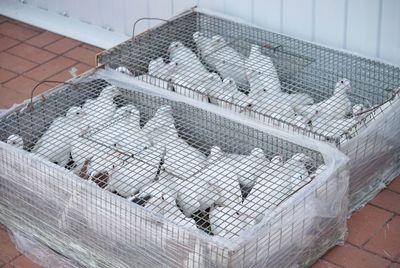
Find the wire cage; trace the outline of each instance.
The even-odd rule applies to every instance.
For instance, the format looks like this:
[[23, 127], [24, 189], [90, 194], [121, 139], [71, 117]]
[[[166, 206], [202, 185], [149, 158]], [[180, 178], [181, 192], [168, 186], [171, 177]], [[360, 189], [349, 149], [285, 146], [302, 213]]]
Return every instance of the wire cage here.
[[187, 97], [176, 101], [176, 96], [141, 88], [113, 71], [98, 70], [58, 87], [42, 98], [37, 98], [31, 103], [19, 105], [0, 118], [0, 221], [16, 232], [28, 233], [34, 240], [75, 261], [77, 266], [115, 267], [230, 267], [308, 265], [343, 238], [347, 211], [347, 198], [348, 172], [345, 158], [338, 150], [323, 144], [294, 138], [250, 122], [245, 124], [239, 119], [221, 111], [193, 106]]
[[400, 84], [400, 68], [321, 46], [213, 15], [194, 9], [170, 20], [98, 55], [98, 63], [131, 75], [144, 82], [199, 100], [215, 104], [262, 121], [268, 124], [333, 144], [350, 157], [350, 210], [353, 211], [363, 205], [399, 172], [399, 141], [394, 138], [399, 132], [400, 121], [395, 115], [398, 108], [398, 91]]

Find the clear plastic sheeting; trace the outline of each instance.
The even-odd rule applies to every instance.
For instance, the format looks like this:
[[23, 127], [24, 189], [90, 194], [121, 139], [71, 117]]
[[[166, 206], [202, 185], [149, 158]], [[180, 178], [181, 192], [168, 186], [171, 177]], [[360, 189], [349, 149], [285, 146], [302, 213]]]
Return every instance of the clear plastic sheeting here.
[[[275, 129], [209, 104], [197, 101], [135, 81], [115, 71], [96, 70], [55, 89], [42, 98], [35, 98], [32, 104], [20, 104], [0, 117], [0, 130], [0, 221], [14, 232], [21, 248], [34, 257], [47, 259], [41, 263], [56, 263], [53, 252], [61, 255], [60, 264], [67, 259], [73, 264], [89, 267], [266, 267], [308, 266], [331, 247], [341, 242], [346, 231], [348, 180], [347, 157], [330, 145]], [[30, 245], [42, 245], [44, 250], [29, 250]], [[137, 126], [134, 130], [126, 126]], [[71, 118], [78, 118], [78, 124]]]
[[228, 109], [261, 121], [265, 124], [334, 144], [350, 158], [350, 212], [364, 205], [388, 182], [400, 173], [399, 160], [399, 139], [394, 139], [399, 133], [400, 126], [399, 117], [395, 116], [399, 111], [400, 68], [320, 46], [279, 34], [266, 31], [257, 27], [204, 11], [195, 9], [172, 19], [121, 44], [100, 54], [98, 58], [98, 63], [132, 76], [146, 83], [198, 100]]

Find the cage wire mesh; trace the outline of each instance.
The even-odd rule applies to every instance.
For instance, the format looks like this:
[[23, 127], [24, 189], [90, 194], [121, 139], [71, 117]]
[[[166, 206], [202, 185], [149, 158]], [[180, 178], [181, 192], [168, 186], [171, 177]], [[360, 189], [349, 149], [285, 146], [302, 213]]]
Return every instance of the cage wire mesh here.
[[[291, 131], [333, 143], [349, 156], [352, 161], [351, 168], [351, 210], [355, 210], [376, 194], [382, 188], [382, 184], [394, 178], [387, 174], [397, 175], [400, 167], [393, 164], [381, 165], [388, 162], [388, 155], [392, 155], [395, 160], [399, 159], [397, 152], [400, 146], [399, 142], [393, 142], [393, 138], [398, 132], [400, 122], [392, 115], [397, 102], [400, 83], [400, 68], [331, 49], [196, 11], [190, 11], [98, 55], [98, 63], [131, 75], [144, 82], [193, 98], [218, 105]], [[381, 166], [377, 169], [367, 168], [373, 160]], [[382, 155], [382, 162], [376, 161]]]
[[[246, 266], [250, 264], [281, 264], [286, 261], [305, 264], [312, 261], [340, 239], [344, 230], [346, 199], [345, 170], [332, 170], [332, 163], [326, 163], [319, 152], [184, 103], [113, 85], [106, 80], [89, 76], [59, 88], [45, 98], [36, 100], [30, 105], [16, 108], [0, 119], [0, 140], [18, 148], [14, 150], [6, 146], [1, 149], [1, 220], [16, 230], [31, 230], [36, 239], [64, 255], [88, 266], [113, 267], [156, 265], [195, 267], [202, 266]], [[315, 199], [336, 207], [324, 211], [328, 216], [319, 215], [312, 209]], [[230, 240], [247, 237], [243, 246], [233, 251], [223, 244]], [[297, 194], [301, 197], [292, 207], [276, 211]], [[325, 179], [320, 183], [312, 181], [328, 168], [330, 180]], [[292, 256], [284, 261], [282, 250], [293, 250]], [[321, 243], [323, 247], [315, 248], [315, 243]], [[309, 184], [313, 184], [312, 190], [306, 190]], [[258, 230], [259, 237], [250, 234]]]

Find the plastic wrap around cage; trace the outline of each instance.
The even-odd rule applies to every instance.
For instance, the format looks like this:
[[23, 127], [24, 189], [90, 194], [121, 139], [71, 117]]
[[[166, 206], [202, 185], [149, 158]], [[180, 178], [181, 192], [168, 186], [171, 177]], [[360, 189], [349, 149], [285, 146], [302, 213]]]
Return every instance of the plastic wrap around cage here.
[[[114, 71], [97, 70], [56, 88], [41, 98], [35, 98], [32, 104], [26, 103], [15, 107], [0, 117], [0, 186], [0, 221], [13, 231], [16, 240], [23, 250], [49, 264], [69, 262], [77, 266], [96, 267], [283, 267], [294, 265], [306, 266], [314, 261], [328, 249], [342, 240], [346, 229], [348, 177], [347, 158], [332, 146], [306, 138], [297, 138], [292, 135], [237, 116], [222, 109], [165, 91], [153, 90]], [[55, 261], [53, 257], [44, 258], [49, 250], [65, 257]]]
[[365, 204], [399, 173], [399, 149], [400, 117], [396, 116], [400, 109], [397, 95], [400, 84], [400, 68], [320, 46], [223, 18], [207, 14], [195, 9], [143, 33], [99, 55], [98, 62], [112, 68], [131, 75], [147, 83], [193, 98], [218, 105], [252, 117], [290, 132], [298, 133], [335, 144], [343, 152], [350, 157], [350, 211], [354, 210]]

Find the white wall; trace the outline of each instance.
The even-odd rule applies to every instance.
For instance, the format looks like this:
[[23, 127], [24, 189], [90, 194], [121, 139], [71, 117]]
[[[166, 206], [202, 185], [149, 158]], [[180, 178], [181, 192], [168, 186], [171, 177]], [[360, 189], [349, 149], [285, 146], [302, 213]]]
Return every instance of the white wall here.
[[[76, 20], [121, 34], [130, 35], [134, 21], [141, 17], [149, 16], [153, 17], [170, 18], [186, 9], [196, 5], [203, 8], [239, 17], [253, 23], [274, 31], [339, 48], [353, 51], [366, 56], [379, 58], [400, 66], [400, 0], [28, 0], [0, 0], [2, 1], [19, 3], [19, 7], [26, 6], [38, 8], [52, 14], [64, 14], [71, 20]], [[143, 31], [158, 22], [143, 21], [138, 25], [137, 32]], [[20, 1], [24, 1], [27, 3], [21, 5]], [[2, 8], [0, 2], [0, 14]]]

